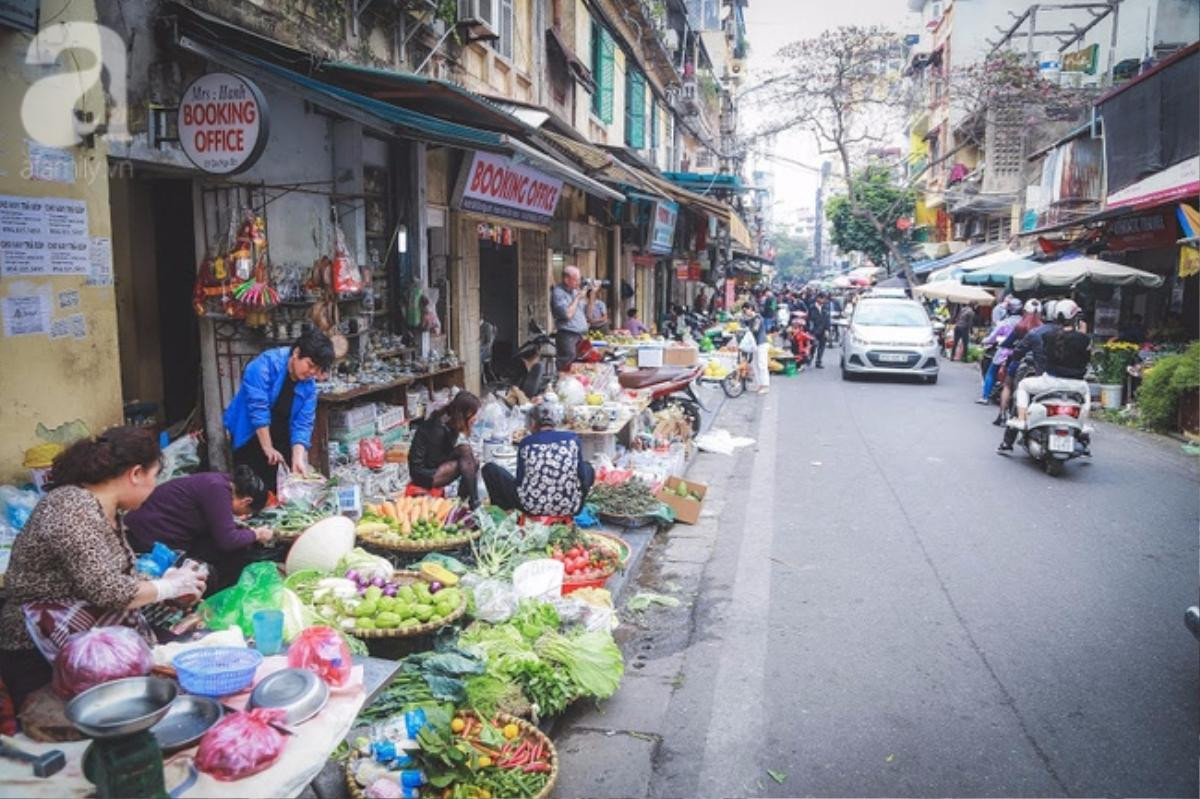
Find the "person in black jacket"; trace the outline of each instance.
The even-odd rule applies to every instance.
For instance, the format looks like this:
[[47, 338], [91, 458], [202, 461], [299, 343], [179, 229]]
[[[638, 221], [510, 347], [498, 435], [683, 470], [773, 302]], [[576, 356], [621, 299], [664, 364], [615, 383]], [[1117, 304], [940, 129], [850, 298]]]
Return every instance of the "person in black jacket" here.
[[809, 332], [814, 336], [816, 349], [815, 362], [815, 367], [819, 369], [823, 368], [822, 362], [825, 349], [827, 335], [832, 323], [828, 297], [825, 293], [821, 293], [817, 297], [809, 316]]
[[445, 407], [437, 411], [419, 426], [412, 439], [408, 461], [411, 484], [429, 490], [442, 488], [457, 480], [459, 497], [465, 500], [473, 507], [478, 506], [478, 462], [469, 443], [459, 441], [460, 437], [468, 437], [480, 406], [480, 400], [470, 392], [460, 391]]

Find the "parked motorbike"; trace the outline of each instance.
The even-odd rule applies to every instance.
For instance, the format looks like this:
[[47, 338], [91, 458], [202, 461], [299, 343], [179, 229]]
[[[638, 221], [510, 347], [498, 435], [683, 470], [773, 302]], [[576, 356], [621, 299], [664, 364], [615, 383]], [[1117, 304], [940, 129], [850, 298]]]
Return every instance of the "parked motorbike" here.
[[625, 372], [618, 375], [622, 388], [633, 390], [649, 389], [651, 393], [651, 409], [660, 410], [665, 407], [674, 406], [681, 408], [692, 428], [694, 434], [699, 434], [701, 423], [701, 411], [705, 408], [694, 390], [694, 385], [704, 370], [699, 366], [693, 367], [661, 367]]
[[1071, 459], [1090, 454], [1088, 447], [1090, 439], [1083, 427], [1080, 416], [1086, 398], [1076, 391], [1063, 389], [1055, 389], [1033, 397], [1028, 409], [1025, 429], [1020, 436], [1020, 442], [1031, 458], [1040, 463], [1049, 476], [1061, 475], [1065, 463]]

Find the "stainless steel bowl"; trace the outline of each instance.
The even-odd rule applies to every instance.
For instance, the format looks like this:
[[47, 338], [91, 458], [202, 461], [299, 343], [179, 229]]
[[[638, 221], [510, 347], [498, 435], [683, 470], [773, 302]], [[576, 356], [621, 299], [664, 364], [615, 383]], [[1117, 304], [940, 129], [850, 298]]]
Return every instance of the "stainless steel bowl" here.
[[214, 699], [202, 696], [185, 694], [177, 697], [161, 720], [150, 729], [164, 752], [171, 752], [187, 748], [198, 743], [209, 728], [222, 718], [223, 712], [219, 703]]
[[286, 711], [286, 723], [294, 725], [300, 724], [316, 715], [328, 703], [330, 688], [314, 673], [305, 669], [287, 668], [276, 672], [263, 679], [252, 691], [249, 701], [249, 708], [278, 708]]
[[72, 699], [66, 707], [66, 716], [71, 723], [82, 732], [94, 738], [122, 736], [150, 728], [166, 715], [178, 693], [178, 685], [172, 680], [157, 677], [147, 676], [121, 679], [93, 687]]

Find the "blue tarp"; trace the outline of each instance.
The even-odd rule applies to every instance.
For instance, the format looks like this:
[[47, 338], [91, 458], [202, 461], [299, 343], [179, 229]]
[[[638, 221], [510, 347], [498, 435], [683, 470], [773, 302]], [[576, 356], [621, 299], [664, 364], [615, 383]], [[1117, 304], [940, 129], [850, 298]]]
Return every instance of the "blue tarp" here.
[[977, 256], [986, 254], [1000, 246], [996, 243], [987, 243], [968, 246], [962, 250], [942, 258], [913, 265], [913, 274], [926, 274]]

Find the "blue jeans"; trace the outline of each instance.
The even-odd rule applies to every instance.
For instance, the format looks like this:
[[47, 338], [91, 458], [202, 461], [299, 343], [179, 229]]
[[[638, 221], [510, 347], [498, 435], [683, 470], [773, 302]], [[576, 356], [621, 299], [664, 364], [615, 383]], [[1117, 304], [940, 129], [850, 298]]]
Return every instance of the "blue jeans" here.
[[993, 360], [985, 376], [982, 391], [982, 398], [986, 400], [990, 398], [999, 369], [1003, 365]]

